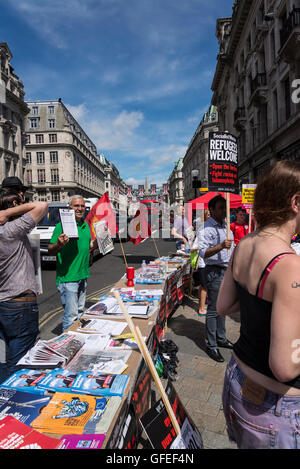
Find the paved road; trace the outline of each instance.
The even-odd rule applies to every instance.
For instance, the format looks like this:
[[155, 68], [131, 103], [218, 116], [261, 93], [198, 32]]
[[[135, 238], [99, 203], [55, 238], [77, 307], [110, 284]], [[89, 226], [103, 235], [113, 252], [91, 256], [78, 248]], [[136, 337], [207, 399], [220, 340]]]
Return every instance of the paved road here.
[[[61, 333], [62, 311], [59, 294], [56, 289], [55, 281], [56, 273], [54, 264], [42, 265], [42, 280], [44, 293], [38, 299], [40, 315], [40, 335], [41, 339], [48, 339]], [[90, 270], [91, 276], [88, 281], [87, 296], [87, 301], [96, 294], [105, 293], [122, 277], [126, 270], [120, 242], [115, 242], [113, 251], [105, 256], [96, 258]], [[148, 262], [158, 257], [153, 240], [150, 238], [135, 246], [130, 242], [122, 242], [126, 256], [128, 265], [132, 266], [136, 268], [140, 267], [143, 258]], [[171, 240], [156, 239], [155, 242], [160, 255], [166, 255], [171, 252], [175, 252], [175, 242]]]

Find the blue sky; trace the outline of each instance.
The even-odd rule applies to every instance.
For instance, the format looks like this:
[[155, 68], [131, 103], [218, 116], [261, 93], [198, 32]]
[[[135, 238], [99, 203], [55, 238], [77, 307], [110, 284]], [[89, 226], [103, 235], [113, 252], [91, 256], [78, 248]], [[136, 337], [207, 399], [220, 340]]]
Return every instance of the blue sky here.
[[209, 106], [212, 94], [210, 89], [215, 69], [218, 46], [215, 34], [217, 17], [231, 17], [233, 0], [133, 0], [0, 0], [0, 42], [6, 42], [13, 53], [12, 67], [23, 82], [27, 100], [62, 100], [97, 147], [99, 153], [103, 154], [117, 166], [123, 179], [129, 184], [143, 184], [146, 176], [151, 183], [161, 184], [167, 180], [178, 158], [183, 157], [203, 114]]

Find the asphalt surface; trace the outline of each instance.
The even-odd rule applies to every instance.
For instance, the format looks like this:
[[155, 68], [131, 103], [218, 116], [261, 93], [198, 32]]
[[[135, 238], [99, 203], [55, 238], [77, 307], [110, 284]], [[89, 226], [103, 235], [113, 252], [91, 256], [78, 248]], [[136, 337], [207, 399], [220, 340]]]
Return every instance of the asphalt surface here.
[[[40, 339], [49, 339], [62, 333], [62, 310], [59, 293], [57, 292], [55, 280], [56, 276], [55, 263], [42, 264], [42, 275], [43, 293], [38, 299], [40, 318]], [[93, 264], [90, 269], [90, 278], [88, 279], [87, 296], [87, 306], [88, 300], [96, 295], [104, 294], [110, 290], [114, 285], [126, 272], [126, 268], [120, 242], [115, 242], [113, 251], [104, 256], [99, 256], [95, 259]], [[172, 252], [176, 252], [175, 244], [174, 240], [167, 240], [156, 238], [154, 243], [153, 239], [149, 238], [135, 246], [130, 241], [126, 242], [122, 241], [123, 248], [126, 256], [128, 266], [139, 268], [144, 258], [148, 262], [158, 257], [156, 246], [161, 256], [166, 255]]]

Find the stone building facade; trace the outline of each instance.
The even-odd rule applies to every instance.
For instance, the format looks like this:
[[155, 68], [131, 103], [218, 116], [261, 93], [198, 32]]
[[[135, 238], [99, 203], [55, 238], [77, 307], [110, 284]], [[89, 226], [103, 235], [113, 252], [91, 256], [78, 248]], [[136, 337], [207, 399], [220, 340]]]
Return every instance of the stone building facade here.
[[105, 171], [95, 145], [86, 134], [61, 100], [56, 101], [34, 101], [26, 103], [30, 109], [25, 121], [26, 143], [25, 156], [26, 160], [25, 183], [33, 185], [34, 191], [33, 200], [45, 200], [49, 202], [65, 202], [69, 200], [70, 195], [79, 194], [87, 198], [92, 197], [100, 197], [105, 191]]
[[202, 188], [206, 188], [208, 184], [207, 178], [208, 174], [208, 146], [209, 132], [218, 131], [219, 127], [218, 122], [218, 111], [215, 106], [211, 106], [204, 115], [189, 145], [183, 160], [183, 170], [184, 202], [187, 202], [194, 199], [202, 193], [197, 189], [193, 189], [193, 184], [192, 171], [195, 169], [199, 171], [198, 178], [201, 182]]
[[122, 179], [116, 166], [111, 162], [101, 153], [100, 158], [104, 168], [105, 176], [105, 192], [108, 192], [108, 195], [113, 208], [116, 213], [122, 212], [122, 213], [127, 211], [127, 185]]
[[300, 0], [236, 0], [233, 5], [233, 13], [231, 18], [218, 18], [216, 34], [219, 42], [219, 52], [212, 87], [213, 94], [212, 104], [218, 107], [219, 115], [219, 125], [221, 132], [226, 130], [237, 136], [239, 144], [239, 183], [255, 183], [260, 175], [271, 163], [281, 159], [289, 159], [300, 160], [300, 12]]
[[24, 183], [25, 166], [24, 151], [25, 146], [24, 131], [24, 120], [26, 115], [29, 111], [28, 107], [24, 100], [24, 87], [22, 82], [15, 73], [11, 64], [12, 54], [7, 44], [3, 42], [0, 45], [0, 185], [4, 178], [10, 176], [16, 176]]
[[183, 158], [179, 158], [179, 159], [175, 164], [174, 168], [168, 180], [168, 185], [169, 201], [170, 205], [175, 204], [184, 205], [184, 197], [183, 174]]

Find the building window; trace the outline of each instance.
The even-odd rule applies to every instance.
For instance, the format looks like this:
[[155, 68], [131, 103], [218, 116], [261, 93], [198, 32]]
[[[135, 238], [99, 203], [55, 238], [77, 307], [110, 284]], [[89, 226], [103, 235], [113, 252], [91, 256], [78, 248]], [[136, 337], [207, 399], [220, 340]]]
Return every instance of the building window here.
[[31, 109], [31, 114], [34, 115], [38, 115], [38, 106], [33, 106]]
[[27, 184], [31, 185], [32, 183], [32, 170], [26, 170], [26, 180]]
[[44, 143], [44, 135], [42, 134], [37, 134], [36, 137], [36, 143]]
[[55, 127], [55, 119], [48, 119], [48, 128], [50, 129], [54, 129]]
[[39, 127], [39, 119], [37, 118], [29, 118], [29, 128], [32, 129], [38, 129]]
[[45, 162], [45, 156], [44, 152], [38, 152], [36, 153], [37, 157], [37, 164], [44, 164]]
[[60, 201], [60, 191], [58, 190], [54, 190], [56, 191], [52, 191], [51, 194], [52, 202], [56, 202]]
[[11, 164], [9, 161], [5, 161], [5, 177], [9, 177], [10, 170]]
[[45, 190], [41, 191], [38, 191], [38, 200], [41, 201], [47, 201], [47, 194]]
[[46, 180], [45, 169], [39, 169], [37, 170], [38, 178], [38, 184], [45, 184]]
[[32, 162], [31, 156], [31, 152], [26, 152], [26, 164], [31, 164]]
[[50, 151], [50, 163], [58, 163], [58, 152], [56, 151]]
[[51, 184], [59, 184], [59, 170], [57, 169], [51, 169]]
[[29, 134], [25, 134], [25, 144], [30, 144], [30, 135]]
[[54, 114], [54, 106], [50, 105], [52, 106], [48, 106], [48, 114]]
[[56, 143], [57, 141], [57, 134], [49, 134], [49, 143]]

